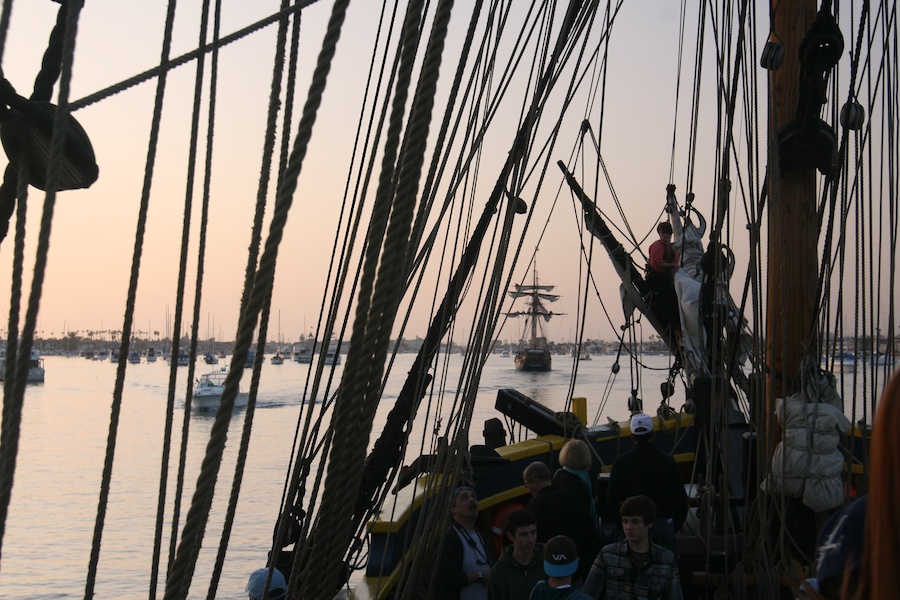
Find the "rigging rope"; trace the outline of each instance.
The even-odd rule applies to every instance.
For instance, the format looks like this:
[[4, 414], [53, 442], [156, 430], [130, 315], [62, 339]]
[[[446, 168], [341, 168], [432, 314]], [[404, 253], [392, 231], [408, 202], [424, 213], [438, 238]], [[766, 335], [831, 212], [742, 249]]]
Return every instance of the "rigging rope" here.
[[[75, 38], [80, 12], [84, 2], [73, 0], [67, 7], [61, 53], [60, 83], [57, 108], [54, 114], [46, 177], [45, 196], [38, 240], [30, 295], [20, 341], [13, 338], [14, 329], [10, 329], [10, 351], [15, 351], [15, 373], [11, 386], [4, 382], [4, 420], [0, 437], [3, 446], [0, 455], [0, 555], [4, 536], [14, 475], [26, 381], [46, 270], [50, 236], [57, 191], [60, 185], [67, 127], [70, 119], [69, 99]], [[16, 185], [19, 197], [25, 199], [24, 182]], [[32, 177], [38, 174], [27, 173]], [[21, 230], [24, 236], [24, 225]]]
[[166, 600], [183, 599], [195, 565], [213, 496], [215, 483], [225, 443], [230, 415], [238, 388], [241, 366], [246, 362], [258, 312], [270, 293], [277, 254], [296, 184], [308, 146], [316, 116], [346, 12], [347, 0], [341, 0], [334, 5], [306, 102], [285, 179], [279, 187], [268, 238], [256, 278], [247, 278], [247, 288], [252, 283], [253, 288], [242, 311], [231, 367], [226, 380], [225, 389], [212, 431], [195, 492], [182, 532], [182, 536], [166, 588]]
[[[399, 174], [395, 174], [394, 160], [406, 96], [415, 56], [423, 3], [411, 2], [408, 8], [403, 44], [404, 48], [382, 173], [377, 192], [370, 233], [366, 268], [363, 273], [348, 357], [334, 416], [335, 442], [329, 461], [321, 506], [330, 508], [321, 511], [309, 563], [309, 572], [319, 574], [304, 581], [303, 596], [318, 597], [337, 589], [339, 571], [352, 533], [350, 517], [354, 507], [339, 500], [356, 496], [375, 409], [379, 400], [385, 358], [406, 275], [406, 264], [410, 255], [409, 238], [439, 70], [453, 0], [442, 0], [437, 6], [432, 34], [426, 50], [420, 79], [410, 112], [407, 137], [399, 151]], [[385, 231], [383, 250], [379, 251], [381, 240], [370, 236], [380, 231]], [[375, 273], [376, 262], [379, 258], [381, 263]]]

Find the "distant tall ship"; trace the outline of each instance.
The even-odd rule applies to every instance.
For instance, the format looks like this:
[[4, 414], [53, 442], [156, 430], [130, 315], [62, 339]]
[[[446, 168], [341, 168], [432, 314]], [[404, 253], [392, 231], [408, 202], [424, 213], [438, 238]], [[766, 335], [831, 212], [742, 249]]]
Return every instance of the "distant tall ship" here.
[[545, 307], [544, 302], [554, 302], [559, 299], [558, 295], [550, 293], [556, 286], [538, 284], [536, 268], [533, 272], [533, 285], [515, 285], [515, 289], [508, 292], [512, 298], [526, 298], [528, 305], [527, 310], [505, 313], [510, 317], [526, 317], [525, 329], [530, 333], [530, 338], [527, 342], [527, 346], [518, 350], [514, 357], [516, 369], [524, 371], [550, 371], [552, 367], [552, 360], [546, 337], [543, 330], [543, 322], [548, 322], [553, 317], [562, 314], [552, 312]]

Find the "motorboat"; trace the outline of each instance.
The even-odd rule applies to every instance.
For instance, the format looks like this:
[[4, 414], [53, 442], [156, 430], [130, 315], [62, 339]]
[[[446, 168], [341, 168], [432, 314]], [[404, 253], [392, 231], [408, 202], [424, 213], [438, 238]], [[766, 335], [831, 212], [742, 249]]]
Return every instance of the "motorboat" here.
[[[226, 378], [228, 374], [224, 367], [221, 369], [209, 372], [202, 375], [196, 380], [194, 387], [192, 403], [192, 407], [198, 409], [213, 409], [219, 406], [225, 387]], [[247, 405], [248, 397], [247, 393], [239, 390], [234, 402], [234, 407], [243, 407]]]
[[[42, 383], [45, 379], [45, 372], [44, 361], [39, 352], [36, 348], [32, 348], [30, 352], [29, 365], [28, 372], [26, 378], [26, 383]], [[7, 352], [5, 346], [0, 349], [0, 381], [5, 379]]]

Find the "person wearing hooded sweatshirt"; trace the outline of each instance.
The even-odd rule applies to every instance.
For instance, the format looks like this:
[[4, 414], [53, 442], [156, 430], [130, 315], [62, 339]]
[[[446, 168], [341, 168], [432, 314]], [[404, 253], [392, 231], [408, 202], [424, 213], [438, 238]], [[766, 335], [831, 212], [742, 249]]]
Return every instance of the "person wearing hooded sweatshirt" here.
[[544, 569], [548, 577], [536, 585], [529, 596], [529, 600], [592, 600], [590, 596], [572, 586], [572, 577], [578, 569], [579, 558], [576, 545], [571, 539], [563, 535], [559, 535], [550, 539], [545, 546], [545, 552]]
[[512, 543], [505, 547], [496, 564], [492, 566], [488, 592], [488, 600], [516, 600], [528, 597], [532, 589], [538, 581], [545, 579], [543, 544], [537, 544], [536, 516], [529, 511], [522, 509], [510, 512], [504, 520], [504, 536]]

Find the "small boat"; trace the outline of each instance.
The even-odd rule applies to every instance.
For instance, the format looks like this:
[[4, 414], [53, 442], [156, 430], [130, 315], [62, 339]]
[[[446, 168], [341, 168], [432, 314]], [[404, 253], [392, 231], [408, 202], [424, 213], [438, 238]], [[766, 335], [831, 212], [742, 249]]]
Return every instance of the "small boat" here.
[[141, 356], [136, 350], [132, 350], [128, 356], [128, 362], [132, 364], [139, 364], [141, 361]]
[[293, 360], [299, 363], [308, 364], [312, 362], [312, 350], [310, 346], [305, 344], [295, 344], [292, 349], [293, 356]]
[[[190, 358], [189, 354], [186, 349], [180, 347], [176, 358], [177, 366], [188, 366], [190, 363]], [[167, 361], [171, 360], [167, 357]]]
[[245, 369], [246, 368], [253, 368], [253, 366], [255, 359], [255, 351], [251, 349], [252, 350], [249, 350], [247, 358], [244, 364]]
[[280, 365], [284, 363], [284, 355], [280, 348], [270, 359], [271, 364]]
[[210, 352], [206, 352], [204, 356], [204, 361], [206, 364], [213, 365], [218, 364], [218, 358], [214, 353]]
[[[30, 354], [29, 367], [26, 379], [26, 383], [42, 383], [45, 379], [45, 371], [44, 362], [38, 350], [32, 347]], [[0, 349], [0, 380], [5, 380], [6, 364], [7, 354], [5, 346]]]
[[153, 347], [149, 347], [147, 351], [146, 356], [146, 361], [149, 363], [156, 362], [157, 358], [157, 355], [155, 350]]
[[327, 351], [325, 358], [325, 365], [341, 365], [341, 357], [339, 349], [332, 348]]
[[115, 363], [117, 364], [120, 360], [120, 352], [118, 348], [116, 348], [111, 351], [110, 350], [109, 358], [110, 362]]
[[[227, 376], [227, 371], [223, 368], [202, 375], [196, 380], [193, 392], [192, 407], [199, 409], [210, 409], [217, 408], [220, 404]], [[234, 407], [243, 407], [247, 405], [248, 397], [247, 393], [239, 390], [234, 403]]]

